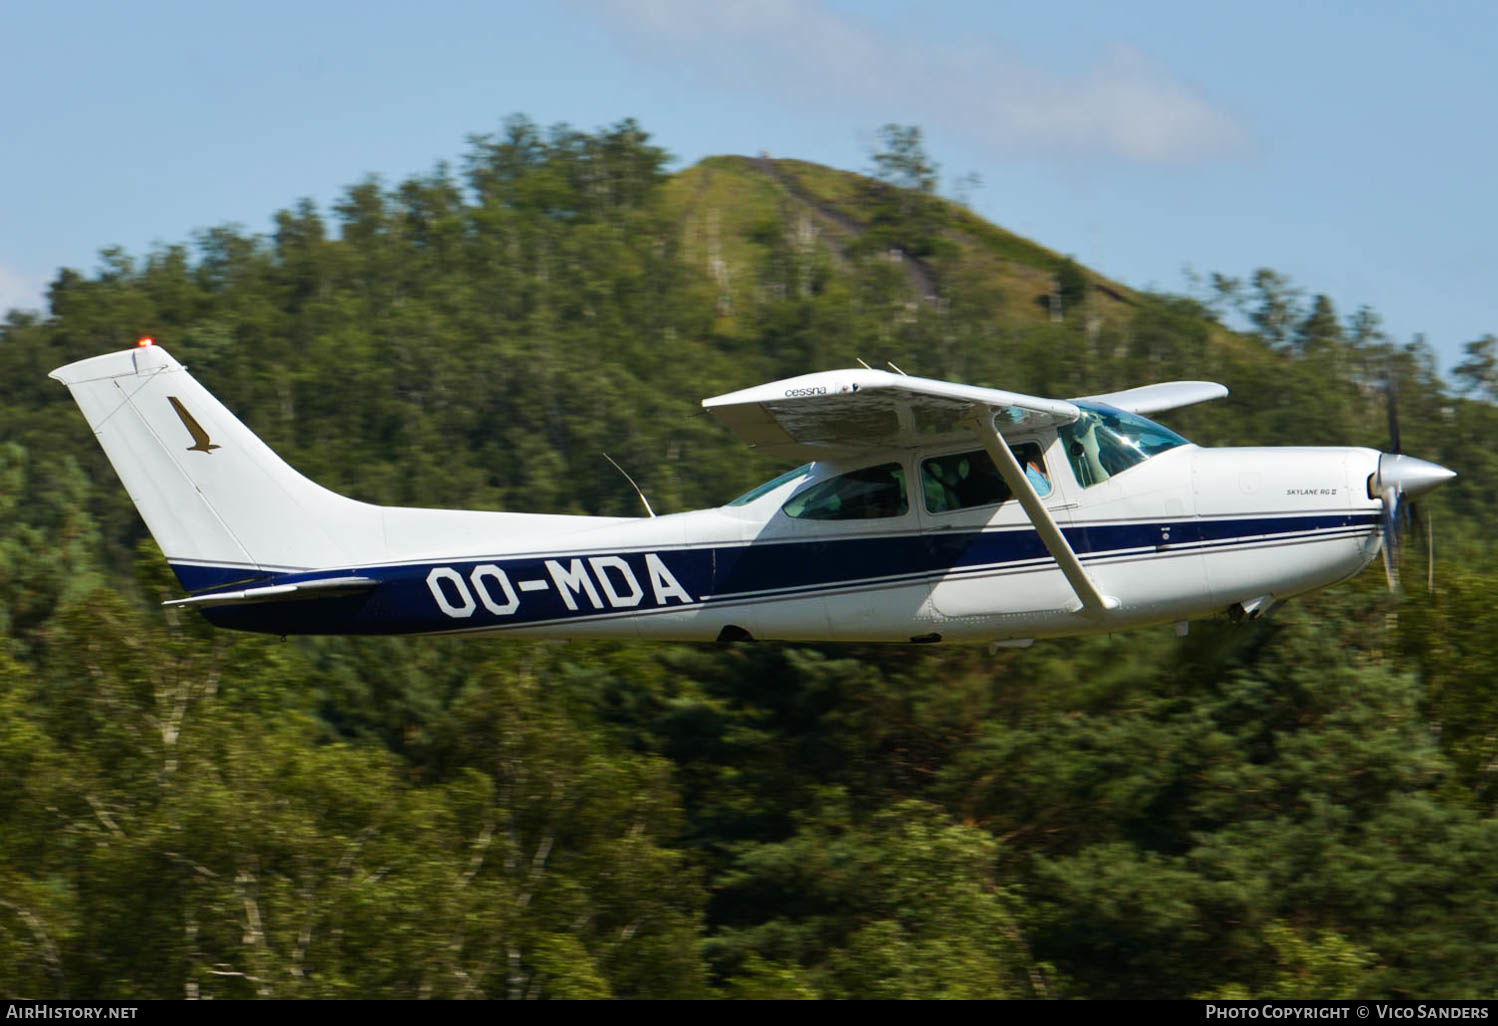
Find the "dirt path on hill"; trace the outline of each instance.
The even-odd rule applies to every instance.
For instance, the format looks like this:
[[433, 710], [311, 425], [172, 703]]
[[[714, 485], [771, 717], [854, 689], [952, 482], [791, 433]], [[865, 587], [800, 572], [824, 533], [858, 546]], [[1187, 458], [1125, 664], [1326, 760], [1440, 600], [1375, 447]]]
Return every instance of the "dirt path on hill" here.
[[[846, 251], [848, 240], [860, 238], [866, 229], [845, 213], [807, 193], [790, 176], [783, 174], [770, 157], [751, 158], [752, 165], [775, 182], [795, 201], [809, 210], [822, 226], [830, 240], [835, 238], [834, 255], [844, 269], [850, 265]], [[916, 293], [926, 304], [935, 305], [938, 297], [937, 278], [932, 268], [926, 262], [896, 249], [902, 270]]]

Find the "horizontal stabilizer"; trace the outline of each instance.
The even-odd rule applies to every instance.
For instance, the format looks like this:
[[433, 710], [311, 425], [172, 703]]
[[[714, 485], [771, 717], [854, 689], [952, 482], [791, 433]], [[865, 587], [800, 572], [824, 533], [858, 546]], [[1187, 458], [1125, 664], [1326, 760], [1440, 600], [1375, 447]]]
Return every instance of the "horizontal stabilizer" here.
[[379, 582], [372, 578], [345, 576], [222, 592], [163, 602], [163, 607], [192, 606], [199, 608], [218, 606], [301, 600], [335, 597], [372, 590]]

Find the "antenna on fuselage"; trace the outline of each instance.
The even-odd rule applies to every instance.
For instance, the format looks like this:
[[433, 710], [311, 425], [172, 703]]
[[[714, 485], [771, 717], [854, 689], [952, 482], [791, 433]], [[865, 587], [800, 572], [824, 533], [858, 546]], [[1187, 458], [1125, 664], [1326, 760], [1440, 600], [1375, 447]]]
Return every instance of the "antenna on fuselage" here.
[[863, 360], [861, 358], [855, 357], [857, 363], [866, 369], [872, 370], [873, 368]]
[[909, 376], [901, 368], [892, 361], [887, 360], [886, 362], [889, 367], [902, 376]]
[[649, 517], [654, 518], [656, 515], [643, 492], [631, 476], [614, 460], [604, 451], [601, 455], [623, 475], [639, 497], [645, 508]]

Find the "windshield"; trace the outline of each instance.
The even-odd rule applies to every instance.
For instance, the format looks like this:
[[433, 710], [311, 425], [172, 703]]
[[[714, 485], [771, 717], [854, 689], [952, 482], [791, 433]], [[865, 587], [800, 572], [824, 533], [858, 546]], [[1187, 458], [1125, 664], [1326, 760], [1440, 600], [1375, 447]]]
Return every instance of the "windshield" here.
[[1078, 420], [1059, 429], [1059, 435], [1077, 480], [1084, 488], [1096, 485], [1169, 449], [1188, 444], [1187, 440], [1166, 428], [1143, 417], [1104, 404], [1076, 402], [1083, 413]]
[[806, 474], [811, 469], [811, 464], [807, 463], [783, 474], [754, 488], [728, 503], [727, 506], [742, 506], [750, 503], [789, 482]]

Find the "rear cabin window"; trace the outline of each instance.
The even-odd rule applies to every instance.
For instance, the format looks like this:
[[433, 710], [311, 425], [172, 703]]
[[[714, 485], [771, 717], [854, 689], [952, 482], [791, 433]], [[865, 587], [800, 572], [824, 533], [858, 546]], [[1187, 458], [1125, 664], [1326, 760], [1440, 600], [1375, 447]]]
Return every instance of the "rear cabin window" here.
[[[1012, 494], [987, 452], [981, 449], [930, 458], [922, 462], [921, 471], [925, 508], [930, 513], [940, 513], [999, 504], [1010, 499]], [[1051, 493], [1051, 483], [1043, 461], [1040, 445], [1034, 443], [1024, 443], [1010, 448], [1037, 494], [1043, 498]]]
[[728, 506], [744, 506], [754, 501], [797, 478], [805, 475], [812, 468], [809, 462], [760, 485], [727, 503]]
[[797, 519], [820, 520], [850, 520], [892, 517], [906, 514], [909, 508], [904, 468], [897, 462], [859, 469], [821, 482], [793, 496], [782, 508], [788, 517]]

